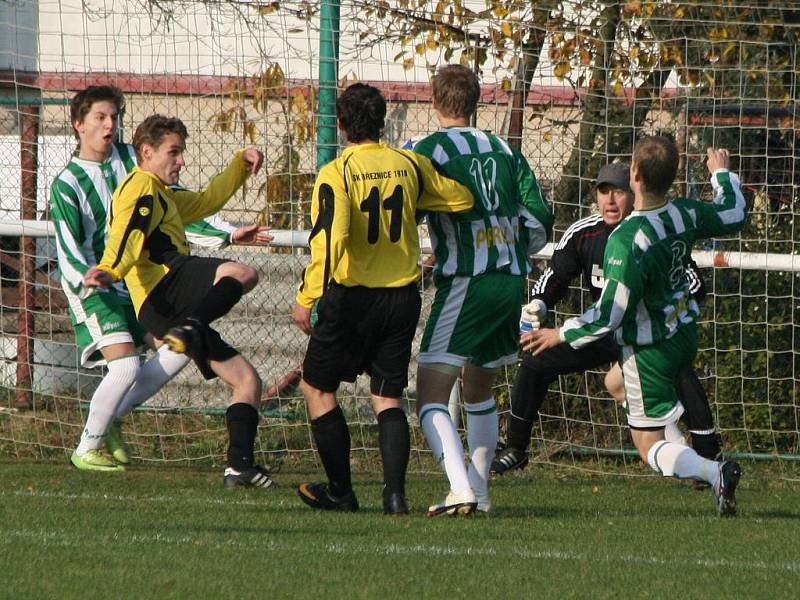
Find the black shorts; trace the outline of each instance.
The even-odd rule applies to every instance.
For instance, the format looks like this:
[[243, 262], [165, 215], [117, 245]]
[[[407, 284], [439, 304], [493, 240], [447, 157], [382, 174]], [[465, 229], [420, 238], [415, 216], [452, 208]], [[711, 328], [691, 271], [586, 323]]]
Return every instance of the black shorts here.
[[401, 288], [384, 288], [348, 287], [332, 282], [318, 304], [318, 321], [312, 332], [303, 365], [303, 377], [306, 382], [324, 392], [335, 392], [342, 381], [353, 382], [360, 373], [365, 372], [371, 376], [371, 394], [399, 399], [408, 383], [408, 368], [411, 356], [411, 348], [421, 309], [421, 296], [415, 283]]
[[[170, 328], [180, 325], [192, 314], [213, 286], [217, 268], [228, 260], [212, 258], [186, 256], [171, 264], [171, 269], [147, 296], [139, 311], [138, 318], [147, 330], [157, 338], [162, 338]], [[237, 350], [224, 341], [218, 332], [210, 327], [206, 327], [202, 356], [191, 356], [206, 380], [216, 377], [208, 361], [225, 361], [239, 354]]]

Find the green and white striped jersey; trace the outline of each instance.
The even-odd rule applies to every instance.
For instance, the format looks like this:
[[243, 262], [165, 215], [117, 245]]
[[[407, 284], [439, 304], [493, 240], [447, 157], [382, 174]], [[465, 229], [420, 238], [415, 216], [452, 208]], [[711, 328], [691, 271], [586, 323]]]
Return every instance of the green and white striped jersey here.
[[[122, 143], [114, 143], [108, 158], [102, 162], [79, 159], [76, 154], [51, 184], [51, 217], [56, 228], [58, 261], [63, 288], [76, 314], [81, 314], [78, 304], [80, 299], [93, 292], [83, 287], [83, 276], [90, 267], [95, 266], [104, 252], [107, 235], [107, 219], [114, 190], [136, 164], [133, 146]], [[187, 240], [203, 247], [220, 248], [230, 243], [230, 235], [235, 228], [216, 215], [186, 226]], [[122, 295], [129, 296], [123, 282], [116, 282], [113, 288]]]
[[561, 338], [575, 348], [580, 348], [612, 332], [620, 345], [645, 346], [654, 344], [669, 338], [680, 328], [695, 322], [700, 308], [689, 293], [686, 266], [695, 239], [732, 234], [744, 227], [747, 212], [738, 177], [726, 170], [717, 170], [710, 179], [715, 193], [713, 204], [681, 198], [672, 200], [657, 208], [634, 211], [610, 234], [604, 256], [605, 283], [599, 299], [582, 316], [570, 319], [561, 328]]
[[526, 275], [530, 270], [529, 255], [543, 247], [550, 237], [553, 221], [552, 211], [544, 200], [534, 175], [524, 157], [504, 140], [491, 133], [470, 127], [452, 127], [441, 129], [416, 143], [413, 149], [429, 158], [450, 177], [468, 187], [476, 198], [473, 210], [459, 213], [427, 213], [429, 233], [436, 258], [435, 273], [439, 276], [475, 276], [485, 272], [499, 271], [517, 275]]
[[[64, 290], [72, 305], [75, 296], [84, 297], [91, 291], [83, 289], [83, 276], [89, 268], [95, 265], [103, 254], [107, 234], [106, 227], [113, 191], [135, 165], [135, 156], [132, 146], [120, 143], [114, 143], [108, 158], [102, 162], [80, 159], [76, 154], [51, 184], [51, 217], [56, 228], [58, 262]], [[123, 282], [113, 284], [117, 292], [127, 296]]]

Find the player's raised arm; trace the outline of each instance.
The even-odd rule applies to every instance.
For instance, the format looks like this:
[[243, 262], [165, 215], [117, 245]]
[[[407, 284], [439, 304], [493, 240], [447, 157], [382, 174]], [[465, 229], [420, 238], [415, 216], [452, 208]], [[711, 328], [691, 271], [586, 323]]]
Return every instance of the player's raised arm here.
[[226, 169], [212, 179], [204, 190], [197, 192], [186, 190], [175, 191], [176, 205], [183, 221], [189, 223], [213, 214], [219, 211], [238, 190], [251, 174], [257, 172], [263, 160], [261, 153], [253, 147], [237, 151]]
[[711, 182], [715, 195], [712, 203], [696, 202], [692, 203], [692, 207], [697, 211], [697, 231], [698, 237], [709, 237], [734, 233], [742, 229], [746, 221], [747, 215], [746, 203], [741, 191], [741, 186], [738, 176], [729, 170], [730, 157], [727, 150], [721, 149], [707, 148], [707, 165], [711, 178]]

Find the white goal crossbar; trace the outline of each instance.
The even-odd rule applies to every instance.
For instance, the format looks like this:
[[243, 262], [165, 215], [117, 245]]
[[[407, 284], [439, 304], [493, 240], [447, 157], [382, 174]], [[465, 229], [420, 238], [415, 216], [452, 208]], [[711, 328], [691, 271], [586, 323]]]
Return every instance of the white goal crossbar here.
[[[800, 255], [706, 250], [693, 250], [692, 255], [699, 268], [732, 268], [746, 270], [757, 270], [795, 272], [800, 271]], [[0, 221], [0, 235], [7, 236], [55, 237], [54, 225], [51, 221], [29, 220], [15, 220], [5, 219]], [[276, 230], [269, 232], [275, 237], [271, 245], [278, 247], [304, 247], [308, 245], [309, 232], [297, 230]], [[552, 257], [555, 244], [550, 243], [533, 256], [537, 259], [548, 259]], [[425, 252], [431, 253], [430, 239], [421, 239], [421, 249]]]

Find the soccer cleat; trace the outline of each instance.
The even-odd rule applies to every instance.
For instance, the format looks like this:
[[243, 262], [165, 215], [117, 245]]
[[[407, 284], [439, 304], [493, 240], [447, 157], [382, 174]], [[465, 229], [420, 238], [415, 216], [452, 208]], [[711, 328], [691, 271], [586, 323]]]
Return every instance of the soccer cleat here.
[[495, 455], [490, 467], [490, 472], [497, 475], [502, 475], [508, 471], [516, 469], [522, 469], [528, 464], [529, 460], [527, 452], [522, 450], [518, 450], [512, 447], [506, 447]]
[[330, 491], [326, 483], [302, 483], [297, 490], [299, 496], [304, 503], [313, 508], [324, 510], [335, 510], [347, 512], [355, 512], [360, 508], [357, 499], [353, 490], [340, 497], [334, 496]]
[[182, 326], [170, 328], [162, 339], [171, 351], [181, 354], [188, 354], [192, 345], [194, 334], [194, 329], [189, 325], [182, 325]]
[[468, 515], [474, 512], [477, 506], [477, 501], [474, 493], [471, 489], [467, 489], [459, 493], [457, 493], [451, 490], [443, 503], [429, 506], [426, 516], [433, 517], [446, 514], [451, 516], [464, 515]]
[[106, 446], [115, 461], [118, 463], [126, 465], [130, 463], [130, 459], [128, 449], [123, 440], [122, 434], [121, 421], [115, 421], [112, 425], [107, 434], [105, 440]]
[[164, 336], [163, 341], [173, 352], [189, 355], [193, 357], [199, 355], [202, 351], [202, 347], [203, 333], [205, 325], [197, 319], [191, 318], [187, 318], [181, 325], [170, 328]]
[[715, 504], [717, 512], [720, 517], [732, 517], [736, 515], [737, 507], [735, 496], [735, 491], [741, 476], [741, 467], [736, 461], [727, 461], [721, 464], [719, 474], [719, 481], [717, 486], [714, 490]]
[[409, 515], [409, 506], [406, 498], [402, 493], [396, 492], [387, 493], [384, 490], [383, 501], [383, 513], [386, 515], [398, 516]]
[[97, 449], [92, 449], [79, 456], [75, 451], [71, 456], [70, 461], [77, 469], [82, 470], [112, 472], [121, 472], [125, 470], [124, 466], [116, 464], [101, 453]]
[[254, 466], [238, 471], [230, 467], [226, 468], [224, 474], [224, 486], [227, 488], [246, 487], [267, 488], [274, 484], [268, 470], [259, 466]]

